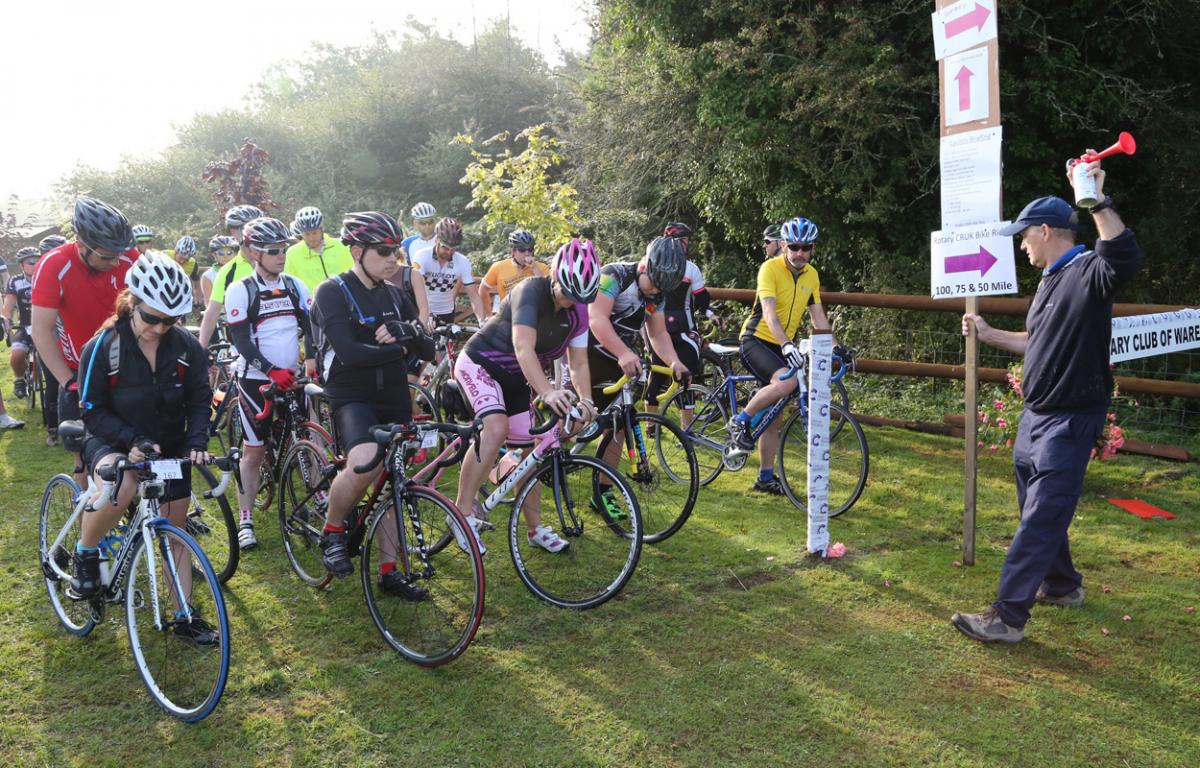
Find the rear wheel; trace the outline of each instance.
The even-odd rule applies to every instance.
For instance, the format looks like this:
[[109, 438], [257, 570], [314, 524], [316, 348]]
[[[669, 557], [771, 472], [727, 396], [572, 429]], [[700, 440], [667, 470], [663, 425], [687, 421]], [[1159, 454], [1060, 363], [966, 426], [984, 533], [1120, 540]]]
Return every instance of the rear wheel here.
[[[75, 499], [82, 492], [70, 475], [61, 474], [53, 477], [44, 489], [39, 520], [39, 556], [52, 608], [64, 628], [73, 635], [84, 637], [95, 627], [96, 619], [88, 601], [72, 599], [67, 593], [69, 582], [63, 573], [69, 574], [71, 553], [81, 534], [79, 518], [74, 521], [58, 544], [53, 544], [74, 512]], [[52, 561], [58, 570], [49, 567]]]
[[[838, 516], [852, 507], [864, 490], [869, 468], [869, 454], [865, 434], [857, 421], [835, 404], [831, 404], [830, 427], [841, 420], [843, 428], [829, 439], [829, 469], [828, 508], [830, 517]], [[807, 511], [807, 459], [809, 450], [807, 428], [807, 409], [795, 409], [782, 428], [779, 457], [780, 479], [786, 495], [797, 508], [803, 511]]]
[[[688, 389], [679, 391], [662, 405], [662, 415], [679, 426], [693, 450], [697, 465], [699, 482], [701, 486], [710, 484], [723, 470], [723, 448], [729, 440], [727, 424], [730, 417], [721, 394], [713, 396], [707, 388], [693, 384]], [[690, 401], [693, 407], [689, 416], [683, 405]]]
[[224, 584], [232, 577], [238, 567], [240, 554], [237, 537], [237, 522], [227, 495], [232, 491], [227, 487], [223, 495], [211, 497], [211, 493], [219, 484], [219, 480], [207, 465], [193, 465], [192, 491], [187, 513], [186, 531], [198, 541], [208, 557], [219, 583]]
[[326, 457], [322, 447], [302, 439], [293, 445], [283, 462], [278, 507], [281, 535], [286, 555], [292, 568], [302, 581], [311, 586], [322, 587], [329, 583], [332, 577], [323, 564], [319, 542], [327, 514], [328, 494], [336, 469]]

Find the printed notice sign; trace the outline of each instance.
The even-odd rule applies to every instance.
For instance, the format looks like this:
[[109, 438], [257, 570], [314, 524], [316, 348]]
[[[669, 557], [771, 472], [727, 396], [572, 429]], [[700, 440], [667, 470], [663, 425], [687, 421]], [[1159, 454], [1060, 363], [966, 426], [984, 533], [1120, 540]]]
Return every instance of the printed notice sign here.
[[1013, 240], [1012, 236], [999, 236], [998, 231], [1009, 222], [995, 222], [984, 225], [943, 230], [931, 233], [931, 296], [936, 299], [1017, 293]]
[[933, 34], [936, 60], [940, 60], [948, 56], [977, 46], [997, 37], [997, 29], [995, 7], [995, 0], [961, 0], [936, 11], [932, 14]]
[[948, 57], [945, 62], [945, 69], [943, 101], [947, 127], [973, 121], [986, 121], [989, 116], [990, 99], [989, 86], [990, 81], [988, 48], [981, 47]]
[[946, 136], [941, 139], [940, 162], [942, 228], [951, 228], [993, 222], [1000, 212], [1002, 128], [996, 127]]
[[1200, 309], [1185, 309], [1173, 312], [1113, 318], [1110, 346], [1110, 362], [1114, 363], [1134, 359], [1200, 348]]

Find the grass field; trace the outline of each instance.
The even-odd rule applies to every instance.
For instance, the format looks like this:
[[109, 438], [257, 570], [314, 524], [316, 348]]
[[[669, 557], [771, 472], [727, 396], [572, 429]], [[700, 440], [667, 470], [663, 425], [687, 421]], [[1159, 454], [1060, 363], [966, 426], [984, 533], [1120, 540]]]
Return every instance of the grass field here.
[[[1090, 590], [1083, 610], [1037, 608], [1021, 645], [989, 648], [963, 639], [947, 622], [951, 612], [989, 604], [1016, 515], [1009, 457], [997, 454], [980, 460], [978, 565], [961, 567], [961, 449], [957, 440], [870, 428], [871, 482], [859, 505], [832, 524], [833, 537], [849, 547], [845, 559], [823, 564], [803, 558], [804, 522], [786, 502], [748, 492], [754, 466], [703, 489], [695, 514], [679, 535], [644, 552], [638, 571], [621, 597], [591, 612], [567, 612], [542, 604], [520, 586], [499, 532], [489, 534], [487, 609], [482, 630], [463, 658], [441, 670], [421, 670], [388, 651], [369, 620], [356, 577], [320, 594], [302, 585], [287, 568], [273, 514], [259, 516], [261, 547], [247, 555], [227, 591], [233, 634], [232, 675], [219, 709], [204, 722], [189, 727], [158, 713], [131, 663], [121, 610], [114, 608], [89, 639], [72, 639], [59, 628], [47, 601], [36, 559], [36, 508], [45, 480], [68, 465], [65, 452], [44, 447], [38, 419], [9, 396], [10, 410], [31, 426], [0, 435], [0, 752], [5, 765], [521, 766], [930, 765], [945, 766], [1200, 766], [1200, 616], [1184, 609], [1200, 604], [1200, 469], [1133, 456], [1091, 467], [1073, 531], [1075, 557]], [[1144, 522], [1103, 501], [1106, 496], [1141, 498], [1178, 514], [1174, 521]]]

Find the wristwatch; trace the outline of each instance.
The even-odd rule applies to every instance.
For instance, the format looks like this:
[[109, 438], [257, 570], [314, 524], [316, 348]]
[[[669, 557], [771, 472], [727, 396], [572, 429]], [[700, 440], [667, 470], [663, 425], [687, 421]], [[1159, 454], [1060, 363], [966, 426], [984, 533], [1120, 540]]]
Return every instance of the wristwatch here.
[[1112, 196], [1106, 195], [1104, 199], [1094, 205], [1087, 208], [1088, 213], [1093, 215], [1101, 211], [1112, 208], [1113, 204]]

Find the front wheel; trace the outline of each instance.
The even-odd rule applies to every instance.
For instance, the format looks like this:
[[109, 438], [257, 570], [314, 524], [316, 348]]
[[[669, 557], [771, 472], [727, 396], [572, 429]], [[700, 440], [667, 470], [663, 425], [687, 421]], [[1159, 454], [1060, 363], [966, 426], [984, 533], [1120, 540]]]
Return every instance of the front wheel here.
[[81, 531], [79, 519], [72, 520], [70, 528], [66, 527], [74, 512], [75, 502], [81, 492], [71, 475], [60, 474], [53, 477], [47, 485], [43, 494], [39, 520], [39, 557], [51, 605], [62, 626], [72, 635], [83, 637], [90, 633], [96, 624], [96, 618], [88, 601], [72, 599], [67, 592], [70, 583], [65, 575], [70, 573], [71, 552], [80, 537]]
[[[842, 422], [842, 428], [829, 439], [829, 482], [828, 499], [829, 517], [836, 517], [851, 508], [864, 490], [869, 468], [869, 454], [865, 435], [857, 420], [835, 403], [830, 404], [830, 427]], [[807, 431], [807, 409], [797, 408], [789, 417], [782, 430], [779, 455], [780, 479], [787, 498], [801, 511], [807, 511], [807, 458], [809, 449]]]
[[[431, 489], [411, 484], [403, 493], [401, 515], [397, 517], [391, 495], [381, 502], [370, 519], [360, 557], [363, 590], [369, 612], [384, 640], [401, 656], [421, 666], [436, 667], [456, 659], [467, 649], [476, 633], [483, 615], [485, 585], [483, 561], [465, 519], [449, 500]], [[434, 552], [433, 544], [446, 538], [466, 542], [466, 550], [454, 543]], [[383, 575], [385, 569], [402, 577]]]
[[714, 394], [707, 388], [694, 384], [676, 393], [662, 405], [662, 415], [680, 426], [695, 455], [700, 485], [705, 486], [712, 482], [723, 470], [723, 450], [729, 439], [727, 425], [730, 415], [723, 399], [724, 393], [720, 389]]
[[[549, 457], [523, 484], [517, 494], [509, 524], [510, 551], [519, 577], [533, 594], [554, 605], [565, 608], [586, 609], [600, 605], [619, 593], [633, 574], [640, 556], [642, 544], [642, 517], [638, 502], [626, 479], [600, 460], [563, 451]], [[528, 523], [523, 510], [527, 503], [540, 519], [539, 524], [552, 527], [569, 545], [556, 553], [548, 551], [531, 542], [527, 533], [533, 526]], [[623, 517], [620, 531], [614, 530], [609, 523], [613, 504]], [[595, 487], [612, 489], [608, 506], [592, 494]]]
[[128, 634], [135, 664], [152, 698], [164, 711], [186, 722], [197, 722], [211, 713], [220, 700], [227, 679], [230, 657], [230, 640], [228, 618], [216, 576], [202, 549], [192, 537], [170, 524], [155, 525], [149, 541], [139, 537], [132, 558], [125, 597]]
[[185, 530], [200, 543], [213, 567], [219, 583], [226, 584], [237, 570], [240, 556], [237, 535], [237, 522], [227, 496], [231, 492], [228, 486], [223, 495], [212, 497], [211, 493], [217, 488], [220, 482], [207, 465], [193, 465], [192, 492], [189, 502]]

